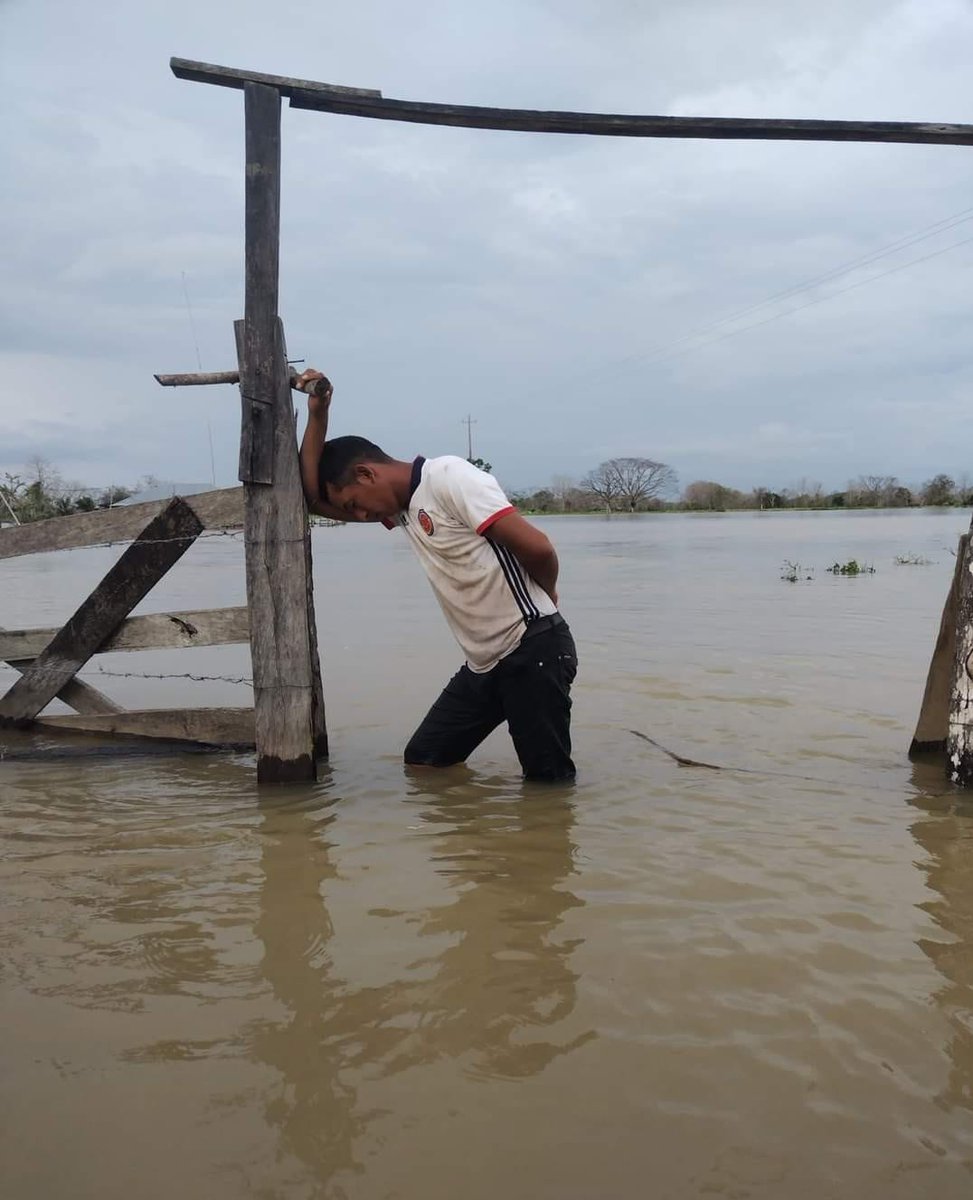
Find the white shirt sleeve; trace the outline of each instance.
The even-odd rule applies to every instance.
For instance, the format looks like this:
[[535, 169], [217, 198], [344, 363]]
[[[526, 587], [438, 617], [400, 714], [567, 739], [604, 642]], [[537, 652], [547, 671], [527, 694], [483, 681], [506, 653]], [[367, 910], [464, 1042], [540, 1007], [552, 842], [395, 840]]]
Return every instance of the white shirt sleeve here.
[[516, 511], [494, 477], [462, 459], [450, 457], [444, 464], [441, 479], [442, 499], [447, 508], [455, 513], [457, 519], [480, 535], [484, 534], [496, 520]]

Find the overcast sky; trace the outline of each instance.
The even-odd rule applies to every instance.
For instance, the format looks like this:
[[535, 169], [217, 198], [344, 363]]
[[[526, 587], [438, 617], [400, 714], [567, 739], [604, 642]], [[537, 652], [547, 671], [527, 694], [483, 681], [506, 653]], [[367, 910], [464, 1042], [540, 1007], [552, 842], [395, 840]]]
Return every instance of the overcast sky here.
[[[399, 457], [466, 452], [465, 415], [473, 414], [475, 447], [510, 489], [580, 476], [609, 456], [644, 455], [672, 464], [682, 485], [704, 477], [744, 488], [794, 486], [803, 476], [837, 488], [858, 473], [895, 474], [908, 483], [968, 471], [973, 240], [973, 148], [609, 139], [431, 128], [285, 109], [281, 304], [290, 353], [326, 370], [336, 387], [332, 432], [365, 434]], [[239, 411], [236, 388], [162, 391], [152, 372], [199, 369], [235, 366], [231, 321], [243, 314], [243, 102], [239, 92], [175, 80], [170, 55], [384, 91], [389, 98], [501, 106], [687, 115], [973, 122], [973, 6], [969, 0], [505, 0], [426, 3], [220, 0], [0, 0], [3, 266], [0, 317], [0, 473], [43, 454], [69, 478], [95, 486], [151, 474], [178, 480], [209, 480], [211, 429], [218, 482], [235, 480]], [[932, 235], [809, 288], [815, 278], [929, 231]]]

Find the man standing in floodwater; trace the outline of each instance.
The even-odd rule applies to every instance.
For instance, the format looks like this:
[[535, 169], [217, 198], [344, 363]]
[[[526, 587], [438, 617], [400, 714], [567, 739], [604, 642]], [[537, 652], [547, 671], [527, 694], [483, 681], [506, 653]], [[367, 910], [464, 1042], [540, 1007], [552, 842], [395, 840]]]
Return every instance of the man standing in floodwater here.
[[453, 676], [407, 744], [404, 757], [409, 765], [443, 767], [463, 762], [496, 727], [506, 720], [526, 780], [561, 781], [574, 779], [570, 732], [570, 689], [578, 666], [572, 633], [557, 607], [558, 556], [547, 536], [519, 515], [493, 477], [460, 457], [417, 458], [411, 462], [396, 460], [365, 438], [349, 436], [326, 440], [332, 388], [318, 371], [307, 370], [297, 379], [297, 386], [308, 393], [308, 421], [300, 453], [303, 486], [312, 512], [343, 521], [381, 522], [389, 529], [401, 527], [418, 557], [452, 631], [466, 657], [466, 664]]

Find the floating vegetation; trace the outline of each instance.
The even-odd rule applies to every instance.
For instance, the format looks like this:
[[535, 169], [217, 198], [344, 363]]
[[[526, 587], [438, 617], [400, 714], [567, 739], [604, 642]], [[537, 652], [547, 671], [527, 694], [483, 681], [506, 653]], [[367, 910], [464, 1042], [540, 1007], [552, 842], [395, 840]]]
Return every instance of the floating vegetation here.
[[825, 569], [833, 575], [852, 576], [875, 573], [875, 568], [867, 564], [859, 564], [854, 558], [842, 564], [837, 562]]
[[801, 564], [785, 560], [781, 569], [781, 580], [793, 583], [804, 581], [810, 581], [814, 579], [813, 569], [805, 567]]
[[894, 561], [896, 565], [902, 565], [925, 566], [933, 565], [933, 561], [923, 555], [911, 554], [899, 555], [895, 556]]

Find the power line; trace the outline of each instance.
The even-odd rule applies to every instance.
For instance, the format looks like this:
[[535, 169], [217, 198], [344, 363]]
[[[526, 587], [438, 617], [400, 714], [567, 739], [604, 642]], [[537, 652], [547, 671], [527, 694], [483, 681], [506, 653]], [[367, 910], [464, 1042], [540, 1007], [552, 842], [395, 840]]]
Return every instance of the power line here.
[[[919, 243], [940, 235], [973, 218], [973, 207], [968, 207], [903, 236], [874, 251], [867, 252], [811, 278], [775, 293], [761, 301], [733, 311], [668, 343], [663, 343], [638, 354], [627, 355], [574, 375], [572, 381], [604, 375], [625, 366], [641, 362], [651, 363], [710, 345], [801, 310], [910, 266], [916, 265], [967, 243], [971, 239], [964, 239], [929, 255], [922, 256], [907, 263], [811, 301], [715, 338], [686, 347], [685, 351], [676, 350], [681, 346], [770, 305], [822, 285]], [[543, 389], [538, 389], [530, 395], [543, 395]]]
[[802, 304], [745, 326], [741, 329], [731, 330], [724, 334], [683, 350], [673, 349], [658, 355], [649, 361], [658, 362], [695, 350], [706, 348], [717, 343], [788, 316], [812, 306], [823, 303], [838, 296], [939, 256], [967, 244], [973, 242], [973, 235], [950, 245], [852, 284], [806, 302]]
[[704, 334], [774, 303], [821, 285], [918, 243], [939, 235], [973, 218], [973, 206], [943, 219], [913, 234], [907, 235], [875, 251], [869, 252], [816, 276], [774, 294], [763, 300], [728, 314], [666, 345], [654, 349], [623, 361], [639, 361]]

